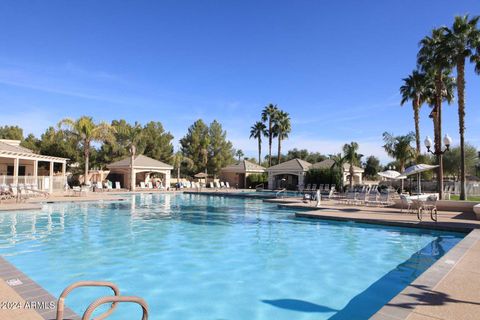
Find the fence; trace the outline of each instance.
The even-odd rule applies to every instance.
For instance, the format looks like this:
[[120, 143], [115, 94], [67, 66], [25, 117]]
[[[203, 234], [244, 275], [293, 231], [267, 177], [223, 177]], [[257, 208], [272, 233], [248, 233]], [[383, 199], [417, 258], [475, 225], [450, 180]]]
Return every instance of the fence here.
[[[18, 176], [17, 178], [18, 184], [22, 184], [37, 185], [38, 189], [44, 191], [49, 191], [50, 187], [50, 179], [52, 179], [52, 192], [58, 192], [63, 191], [67, 180], [66, 176], [53, 176], [52, 178], [49, 176]], [[10, 185], [14, 183], [14, 177], [10, 176], [2, 175], [0, 178], [0, 184]]]

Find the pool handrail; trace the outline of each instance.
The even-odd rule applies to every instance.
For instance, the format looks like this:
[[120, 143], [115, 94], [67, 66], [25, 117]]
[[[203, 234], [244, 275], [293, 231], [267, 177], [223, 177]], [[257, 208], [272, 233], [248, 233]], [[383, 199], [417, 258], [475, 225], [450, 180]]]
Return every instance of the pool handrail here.
[[[120, 302], [129, 302], [136, 303], [140, 305], [142, 309], [142, 320], [148, 320], [148, 306], [145, 300], [139, 297], [133, 296], [105, 296], [107, 297], [102, 297], [96, 300], [91, 304], [89, 306], [86, 310], [82, 317], [82, 320], [90, 320], [91, 316], [96, 309], [100, 306], [107, 303], [112, 303], [112, 306]], [[98, 317], [94, 320], [101, 319], [105, 319]], [[114, 309], [109, 309], [112, 310]]]
[[280, 193], [284, 192], [288, 189], [284, 188], [280, 190], [277, 192], [276, 191], [275, 197], [278, 198], [279, 198]]
[[[117, 285], [111, 282], [105, 281], [79, 281], [70, 285], [66, 288], [61, 293], [57, 302], [57, 311], [56, 320], [63, 320], [65, 304], [65, 300], [68, 295], [75, 289], [81, 287], [107, 287], [111, 288], [114, 293], [116, 297], [120, 296], [120, 291]], [[117, 305], [117, 302], [113, 302], [109, 310], [102, 314], [97, 317], [96, 320], [104, 319], [112, 314]]]

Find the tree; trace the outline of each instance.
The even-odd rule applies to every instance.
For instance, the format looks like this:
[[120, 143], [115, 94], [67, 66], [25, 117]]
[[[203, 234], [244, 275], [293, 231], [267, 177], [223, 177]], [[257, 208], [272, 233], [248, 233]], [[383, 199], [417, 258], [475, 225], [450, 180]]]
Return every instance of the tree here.
[[344, 165], [346, 161], [346, 159], [341, 155], [343, 154], [339, 153], [337, 154], [329, 155], [329, 158], [334, 161], [334, 163], [331, 169], [334, 171], [336, 170], [339, 174], [340, 176], [340, 180], [339, 178], [340, 183], [339, 185], [340, 189], [343, 189], [343, 179]]
[[273, 126], [274, 122], [273, 122], [275, 117], [279, 110], [278, 109], [277, 105], [270, 104], [264, 108], [262, 112], [261, 117], [263, 122], [268, 122], [268, 128], [266, 132], [266, 136], [268, 137], [269, 147], [269, 156], [268, 165], [271, 166], [271, 162], [272, 152], [271, 154], [272, 143], [274, 135]]
[[[450, 149], [450, 151], [444, 155], [444, 166], [445, 174], [452, 176], [457, 180], [458, 177], [461, 177], [462, 173], [461, 163], [462, 151], [461, 147], [457, 146]], [[477, 163], [477, 149], [473, 146], [467, 143], [466, 143], [464, 147], [465, 169], [465, 173], [469, 175], [475, 175], [475, 166]]]
[[287, 139], [288, 135], [291, 131], [291, 125], [290, 118], [288, 113], [280, 110], [276, 114], [274, 118], [274, 125], [273, 130], [275, 134], [278, 139], [278, 149], [277, 163], [278, 165], [281, 161], [281, 144], [282, 140]]
[[403, 79], [404, 84], [401, 86], [400, 91], [402, 97], [401, 101], [401, 105], [403, 105], [408, 101], [412, 101], [412, 105], [414, 113], [415, 134], [416, 142], [416, 151], [417, 157], [421, 153], [420, 130], [420, 124], [419, 113], [421, 106], [426, 98], [427, 94], [428, 84], [427, 85], [428, 79], [426, 74], [417, 70], [414, 70], [411, 75]]
[[40, 140], [36, 138], [33, 134], [30, 134], [19, 144], [23, 147], [33, 151], [33, 152], [38, 153], [40, 148]]
[[258, 163], [261, 164], [261, 152], [262, 136], [266, 136], [267, 134], [266, 128], [265, 124], [259, 121], [258, 120], [250, 129], [250, 138], [252, 138], [257, 139], [258, 143]]
[[242, 150], [240, 149], [239, 149], [235, 151], [235, 156], [238, 157], [238, 161], [240, 162], [241, 158], [244, 157], [244, 154]]
[[181, 169], [182, 165], [186, 165], [187, 168], [190, 169], [194, 166], [193, 161], [187, 157], [184, 156], [181, 151], [177, 151], [176, 153], [172, 155], [172, 164], [177, 170], [177, 183], [179, 180], [181, 175], [180, 174]]
[[[415, 152], [411, 145], [411, 143], [415, 141], [415, 136], [413, 132], [400, 136], [395, 136], [392, 134], [384, 131], [383, 135], [383, 139], [385, 143], [383, 147], [389, 156], [393, 158], [398, 161], [399, 166], [399, 170], [402, 174], [405, 169], [405, 164], [409, 161], [415, 158]], [[403, 178], [401, 184], [401, 190], [403, 190]]]
[[199, 119], [193, 124], [189, 127], [186, 135], [180, 140], [181, 150], [182, 154], [192, 160], [194, 165], [192, 167], [187, 173], [192, 174], [205, 171], [207, 167], [208, 157], [208, 148], [210, 144], [209, 127], [202, 121], [204, 120]]
[[359, 164], [362, 155], [358, 154], [359, 145], [355, 142], [351, 142], [350, 144], [345, 144], [343, 147], [343, 151], [344, 155], [343, 157], [345, 160], [349, 165], [349, 187], [351, 188], [353, 187], [354, 167], [354, 166]]
[[455, 17], [453, 25], [451, 29], [446, 28], [446, 44], [449, 56], [450, 64], [456, 66], [457, 78], [458, 111], [459, 119], [460, 149], [461, 176], [460, 200], [466, 200], [466, 183], [465, 160], [465, 142], [464, 138], [465, 128], [465, 60], [473, 55], [475, 47], [478, 43], [480, 38], [480, 30], [476, 29], [479, 18], [478, 16], [470, 19], [468, 15]]
[[420, 43], [421, 47], [417, 56], [417, 62], [422, 71], [432, 75], [434, 79], [435, 92], [434, 97], [434, 109], [431, 114], [434, 125], [435, 152], [437, 156], [438, 166], [438, 186], [439, 198], [442, 199], [443, 195], [443, 165], [441, 148], [442, 130], [442, 115], [441, 110], [444, 93], [444, 79], [445, 75], [449, 75], [451, 70], [451, 65], [448, 58], [446, 40], [446, 33], [445, 28], [437, 28], [432, 30], [431, 35], [422, 39]]
[[0, 139], [19, 140], [23, 140], [23, 129], [18, 126], [10, 126], [6, 125], [0, 127]]
[[144, 154], [147, 156], [160, 161], [169, 162], [173, 154], [173, 149], [172, 140], [174, 139], [173, 135], [169, 132], [165, 132], [165, 131], [161, 122], [157, 122], [151, 121], [146, 124], [143, 128], [142, 132], [142, 138], [144, 146]]
[[135, 159], [137, 152], [137, 146], [141, 143], [144, 136], [141, 125], [136, 122], [133, 126], [129, 125], [119, 125], [114, 128], [118, 135], [121, 135], [122, 139], [119, 141], [125, 149], [129, 150], [130, 160], [130, 190], [135, 190], [136, 178], [134, 171], [134, 165]]
[[377, 177], [378, 172], [381, 170], [380, 161], [378, 158], [372, 155], [367, 158], [365, 164], [365, 168], [364, 172], [365, 176], [371, 179], [376, 179]]
[[234, 162], [234, 152], [232, 144], [226, 137], [227, 133], [223, 130], [221, 125], [218, 121], [214, 120], [209, 127], [209, 139], [210, 143], [208, 147], [208, 167], [209, 171], [215, 175], [225, 166]]
[[[57, 130], [53, 127], [49, 127], [41, 136], [42, 137], [35, 143], [33, 140], [32, 136], [27, 137], [29, 141], [28, 143], [34, 143], [37, 145], [37, 149], [40, 154], [45, 155], [67, 158], [69, 159], [68, 166], [74, 163], [78, 163], [81, 159], [81, 152], [77, 149], [78, 142], [77, 138], [73, 136], [62, 130]], [[23, 142], [27, 143], [27, 139]]]
[[97, 141], [110, 140], [114, 139], [112, 127], [104, 122], [96, 124], [91, 117], [83, 116], [76, 120], [68, 118], [62, 120], [58, 123], [59, 128], [65, 127], [65, 132], [73, 136], [81, 144], [83, 148], [85, 164], [84, 177], [84, 183], [86, 183], [88, 178], [90, 151], [91, 143]]

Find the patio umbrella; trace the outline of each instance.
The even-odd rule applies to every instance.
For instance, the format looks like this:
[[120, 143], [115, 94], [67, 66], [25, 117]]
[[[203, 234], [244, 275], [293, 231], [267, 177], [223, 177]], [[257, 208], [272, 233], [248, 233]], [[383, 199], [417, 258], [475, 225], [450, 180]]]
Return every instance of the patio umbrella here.
[[403, 177], [399, 178], [401, 175], [401, 173], [397, 171], [393, 170], [387, 170], [385, 171], [376, 173], [380, 176], [389, 179], [397, 180], [398, 179], [404, 179], [407, 177]]
[[419, 164], [408, 167], [399, 177], [405, 178], [410, 175], [417, 174], [418, 191], [421, 193], [421, 173], [438, 167], [438, 165]]
[[208, 176], [208, 174], [203, 172], [202, 172], [195, 174], [194, 177], [197, 178], [207, 178]]

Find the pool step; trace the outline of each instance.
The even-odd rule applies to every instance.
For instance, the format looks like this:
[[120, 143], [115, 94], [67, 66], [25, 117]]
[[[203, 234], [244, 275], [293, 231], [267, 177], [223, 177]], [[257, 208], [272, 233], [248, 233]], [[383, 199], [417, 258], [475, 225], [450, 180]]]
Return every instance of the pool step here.
[[119, 302], [127, 302], [136, 303], [140, 305], [142, 309], [142, 320], [148, 320], [148, 305], [142, 298], [133, 296], [121, 296], [119, 288], [115, 283], [106, 281], [78, 281], [65, 288], [61, 294], [57, 302], [57, 311], [56, 320], [64, 320], [65, 298], [75, 289], [81, 287], [107, 287], [111, 288], [114, 294], [113, 296], [102, 297], [91, 303], [82, 316], [82, 320], [89, 320], [94, 311], [100, 306], [104, 304], [111, 303], [110, 309], [95, 318], [96, 320], [107, 319], [113, 312]]

